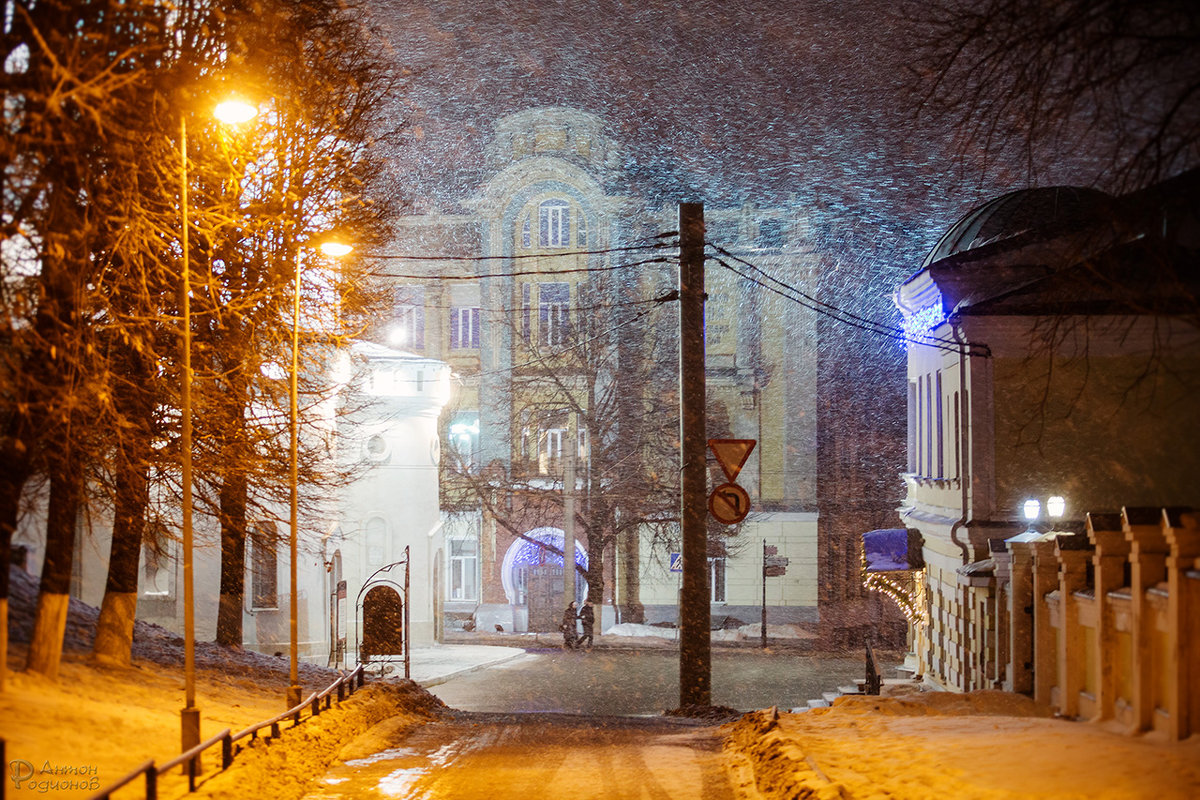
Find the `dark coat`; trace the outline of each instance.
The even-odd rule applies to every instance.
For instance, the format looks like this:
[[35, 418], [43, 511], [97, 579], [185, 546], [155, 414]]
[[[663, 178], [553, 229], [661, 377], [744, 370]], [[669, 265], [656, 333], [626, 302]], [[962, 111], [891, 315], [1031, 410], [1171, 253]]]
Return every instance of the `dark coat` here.
[[584, 631], [591, 631], [594, 626], [595, 616], [594, 607], [590, 604], [585, 604], [580, 611], [579, 615]]

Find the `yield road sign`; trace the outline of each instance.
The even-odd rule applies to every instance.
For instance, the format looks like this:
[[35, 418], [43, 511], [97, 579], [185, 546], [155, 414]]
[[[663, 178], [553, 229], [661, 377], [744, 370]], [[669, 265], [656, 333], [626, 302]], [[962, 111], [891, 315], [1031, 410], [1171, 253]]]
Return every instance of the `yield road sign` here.
[[750, 500], [746, 491], [735, 483], [726, 483], [715, 488], [709, 497], [708, 504], [711, 515], [720, 522], [727, 525], [735, 524], [743, 520], [748, 513], [750, 506]]
[[727, 478], [730, 483], [734, 482], [756, 444], [756, 440], [748, 439], [709, 439], [708, 444]]

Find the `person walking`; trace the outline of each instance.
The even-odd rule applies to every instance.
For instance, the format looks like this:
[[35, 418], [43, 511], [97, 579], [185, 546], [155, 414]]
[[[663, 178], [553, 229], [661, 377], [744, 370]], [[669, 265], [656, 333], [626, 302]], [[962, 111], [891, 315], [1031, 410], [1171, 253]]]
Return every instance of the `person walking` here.
[[582, 624], [582, 635], [579, 640], [579, 646], [584, 647], [584, 640], [586, 640], [586, 649], [591, 650], [593, 643], [593, 634], [595, 618], [594, 608], [589, 599], [585, 601], [583, 606], [579, 613], [579, 618]]
[[578, 645], [576, 630], [576, 622], [577, 616], [575, 603], [572, 599], [568, 604], [564, 612], [560, 628], [564, 636], [563, 650], [569, 650], [576, 649]]

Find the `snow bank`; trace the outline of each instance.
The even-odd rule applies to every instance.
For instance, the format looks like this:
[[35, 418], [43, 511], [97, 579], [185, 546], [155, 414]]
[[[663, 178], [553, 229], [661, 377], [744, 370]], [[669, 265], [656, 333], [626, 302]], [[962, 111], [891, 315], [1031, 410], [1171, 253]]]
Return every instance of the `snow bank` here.
[[[631, 623], [620, 623], [602, 632], [607, 636], [651, 637], [678, 640], [678, 629]], [[736, 629], [714, 630], [710, 632], [712, 641], [755, 641], [761, 639], [761, 623], [740, 626]], [[808, 639], [815, 638], [815, 634], [790, 624], [769, 625], [767, 629], [768, 639]]]
[[249, 795], [284, 800], [303, 797], [337, 760], [343, 760], [376, 750], [389, 734], [433, 719], [445, 706], [410, 680], [370, 683], [339, 706], [332, 708], [294, 728], [287, 728], [278, 741], [260, 740], [239, 755], [230, 769], [213, 777], [198, 789], [195, 796], [223, 800], [242, 800]]
[[754, 712], [725, 727], [727, 753], [748, 777], [740, 779], [765, 796], [829, 798], [975, 798], [979, 800], [1014, 800], [1028, 797], [1187, 800], [1200, 796], [1200, 736], [1177, 744], [1149, 736], [1131, 737], [1097, 725], [1050, 718], [1046, 709], [1021, 696], [994, 691], [961, 694], [927, 692], [895, 698], [841, 697], [830, 707], [797, 714], [779, 714], [772, 710]]

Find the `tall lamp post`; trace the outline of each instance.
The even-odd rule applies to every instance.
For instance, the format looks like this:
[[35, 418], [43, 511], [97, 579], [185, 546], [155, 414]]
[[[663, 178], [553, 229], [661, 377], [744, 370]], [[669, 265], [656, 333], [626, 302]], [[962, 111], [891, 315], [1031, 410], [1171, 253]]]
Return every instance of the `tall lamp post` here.
[[[180, 346], [182, 361], [181, 411], [181, 455], [184, 618], [185, 670], [185, 706], [181, 711], [181, 741], [183, 752], [188, 751], [200, 743], [200, 712], [196, 704], [194, 644], [195, 636], [194, 610], [192, 496], [192, 424], [191, 391], [192, 378], [191, 355], [190, 268], [188, 177], [188, 142], [185, 111], [180, 117], [180, 147], [181, 181], [180, 185], [182, 266], [181, 271], [181, 305], [182, 325]], [[237, 124], [253, 118], [257, 112], [252, 105], [233, 99], [218, 104], [214, 110], [214, 117], [228, 124]], [[199, 771], [199, 758], [183, 768]]]
[[[289, 393], [290, 406], [289, 417], [289, 451], [290, 471], [289, 484], [290, 614], [290, 649], [289, 682], [286, 698], [288, 710], [297, 707], [302, 699], [298, 673], [299, 659], [298, 626], [298, 391], [301, 269], [298, 256], [295, 264]], [[350, 253], [353, 249], [350, 245], [334, 241], [326, 241], [318, 247], [325, 256], [339, 258]]]

